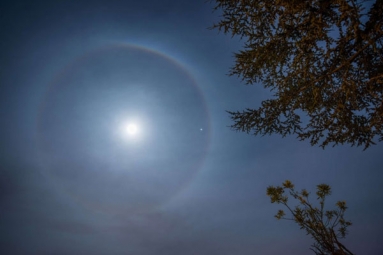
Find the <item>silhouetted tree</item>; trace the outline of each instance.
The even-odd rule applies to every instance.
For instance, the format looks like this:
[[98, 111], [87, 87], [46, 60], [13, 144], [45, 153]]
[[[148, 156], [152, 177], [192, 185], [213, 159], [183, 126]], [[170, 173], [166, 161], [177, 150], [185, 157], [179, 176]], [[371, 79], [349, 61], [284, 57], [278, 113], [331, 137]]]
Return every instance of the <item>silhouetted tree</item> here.
[[[333, 210], [324, 210], [325, 197], [331, 195], [331, 189], [329, 185], [323, 184], [317, 185], [317, 190], [316, 194], [319, 201], [319, 207], [314, 206], [309, 200], [309, 193], [304, 189], [300, 192], [296, 191], [293, 184], [287, 179], [282, 185], [275, 187], [270, 185], [267, 189], [267, 194], [271, 199], [271, 203], [283, 204], [292, 215], [292, 218], [285, 218], [285, 211], [279, 210], [275, 217], [279, 219], [293, 220], [299, 225], [301, 229], [305, 229], [308, 235], [310, 235], [315, 241], [311, 248], [316, 254], [325, 255], [331, 254], [332, 255], [340, 254], [345, 255], [352, 255], [353, 253], [346, 248], [338, 239], [344, 238], [347, 233], [347, 229], [351, 224], [351, 222], [344, 219], [344, 214], [347, 208], [345, 201], [338, 201], [336, 204], [337, 209]], [[289, 200], [289, 195], [300, 202], [294, 208], [288, 204]]]
[[346, 0], [215, 0], [215, 9], [222, 12], [221, 20], [212, 26], [233, 36], [237, 35], [244, 39], [244, 49], [235, 54], [236, 62], [229, 75], [240, 76], [247, 84], [260, 83], [275, 92], [274, 98], [263, 101], [259, 109], [247, 109], [241, 112], [229, 112], [235, 123], [231, 126], [236, 130], [263, 135], [277, 133], [283, 135], [296, 134], [300, 140], [309, 139], [312, 146], [319, 143], [322, 148], [329, 144], [336, 145], [346, 143], [353, 145], [363, 145], [365, 149], [374, 143], [375, 137], [383, 141], [383, 0], [377, 0], [365, 11], [367, 1]]

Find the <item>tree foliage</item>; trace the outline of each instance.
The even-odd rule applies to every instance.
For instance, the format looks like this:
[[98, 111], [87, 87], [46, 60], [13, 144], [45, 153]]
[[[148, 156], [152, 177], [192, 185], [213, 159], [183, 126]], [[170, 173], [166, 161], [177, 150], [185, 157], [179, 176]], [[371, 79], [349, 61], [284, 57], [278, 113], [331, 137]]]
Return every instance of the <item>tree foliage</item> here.
[[[270, 198], [272, 203], [283, 204], [292, 215], [292, 218], [285, 218], [286, 212], [280, 209], [275, 216], [278, 219], [294, 220], [299, 225], [301, 229], [305, 229], [308, 235], [310, 235], [315, 241], [311, 248], [315, 253], [320, 255], [335, 254], [351, 255], [352, 253], [337, 239], [344, 238], [347, 233], [347, 229], [351, 224], [351, 222], [344, 219], [344, 214], [347, 208], [345, 201], [338, 201], [336, 204], [337, 209], [333, 210], [324, 210], [325, 198], [331, 194], [331, 189], [329, 185], [323, 184], [317, 185], [317, 190], [316, 194], [319, 201], [319, 207], [315, 207], [309, 200], [309, 193], [304, 189], [300, 192], [296, 191], [293, 184], [287, 179], [282, 185], [275, 187], [270, 185], [267, 189], [267, 194]], [[288, 204], [289, 200], [289, 195], [298, 201], [298, 205], [294, 208]]]
[[296, 134], [300, 140], [309, 139], [312, 145], [318, 144], [323, 148], [329, 144], [347, 144], [369, 147], [377, 139], [383, 141], [383, 0], [377, 0], [369, 6], [367, 1], [349, 0], [310, 0], [306, 1], [296, 0], [215, 0], [215, 9], [222, 12], [221, 20], [212, 27], [234, 36], [240, 36], [244, 42], [244, 49], [235, 54], [236, 62], [229, 75], [240, 76], [247, 84], [260, 83], [274, 92], [274, 98], [263, 101], [258, 109], [247, 109], [241, 112], [229, 112], [234, 122], [233, 129], [261, 135], [276, 133], [283, 135]]

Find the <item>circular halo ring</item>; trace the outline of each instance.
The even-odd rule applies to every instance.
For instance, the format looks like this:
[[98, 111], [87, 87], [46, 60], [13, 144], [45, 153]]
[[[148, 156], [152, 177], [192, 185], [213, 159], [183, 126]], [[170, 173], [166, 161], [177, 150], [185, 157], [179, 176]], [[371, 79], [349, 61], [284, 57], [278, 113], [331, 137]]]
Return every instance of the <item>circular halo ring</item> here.
[[45, 112], [48, 106], [49, 98], [58, 92], [60, 86], [60, 82], [66, 75], [70, 74], [71, 70], [77, 66], [78, 64], [86, 61], [93, 56], [97, 55], [112, 49], [131, 50], [141, 51], [167, 61], [173, 65], [192, 81], [194, 89], [196, 90], [203, 104], [204, 113], [207, 119], [206, 124], [208, 125], [203, 128], [203, 130], [207, 135], [207, 141], [204, 147], [199, 149], [203, 151], [204, 156], [198, 161], [197, 161], [193, 167], [195, 170], [187, 179], [181, 187], [174, 193], [163, 200], [158, 204], [154, 204], [148, 207], [130, 211], [136, 213], [147, 212], [160, 207], [168, 202], [188, 186], [202, 167], [205, 161], [207, 152], [210, 146], [211, 128], [209, 113], [205, 98], [201, 89], [198, 85], [193, 76], [185, 67], [184, 65], [174, 58], [159, 51], [141, 46], [124, 43], [115, 44], [103, 46], [85, 53], [72, 61], [56, 74], [52, 76], [53, 78], [49, 83], [42, 97], [37, 114], [36, 129], [36, 134], [39, 152], [40, 152], [40, 162], [43, 175], [58, 188], [60, 192], [64, 193], [75, 202], [80, 204], [89, 209], [99, 212], [110, 214], [115, 214], [126, 213], [120, 210], [120, 208], [110, 208], [105, 206], [101, 203], [90, 201], [85, 197], [78, 194], [71, 190], [71, 189], [60, 183], [60, 179], [55, 176], [49, 166], [50, 158], [43, 152], [49, 150], [44, 138], [43, 129], [43, 123]]

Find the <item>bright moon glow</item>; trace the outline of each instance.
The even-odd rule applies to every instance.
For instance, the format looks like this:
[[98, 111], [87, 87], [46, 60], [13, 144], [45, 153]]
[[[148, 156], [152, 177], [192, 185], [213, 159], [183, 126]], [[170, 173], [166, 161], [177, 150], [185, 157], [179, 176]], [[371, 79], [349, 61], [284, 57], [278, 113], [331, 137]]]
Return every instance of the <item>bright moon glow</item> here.
[[144, 132], [143, 127], [139, 121], [133, 120], [128, 121], [124, 120], [126, 121], [120, 123], [119, 130], [119, 136], [123, 138], [124, 138], [124, 140], [132, 141], [136, 141], [141, 140], [142, 136]]
[[132, 123], [133, 124], [128, 124], [126, 128], [126, 132], [130, 135], [133, 136], [137, 134], [138, 133], [138, 129], [137, 125]]

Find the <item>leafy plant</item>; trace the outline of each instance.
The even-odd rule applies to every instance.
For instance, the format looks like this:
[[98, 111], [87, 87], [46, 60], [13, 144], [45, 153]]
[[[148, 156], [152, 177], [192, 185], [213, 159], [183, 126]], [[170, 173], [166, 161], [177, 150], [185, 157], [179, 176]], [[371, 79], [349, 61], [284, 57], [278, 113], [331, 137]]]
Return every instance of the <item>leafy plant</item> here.
[[[344, 219], [344, 214], [347, 208], [345, 201], [337, 201], [335, 210], [325, 210], [324, 207], [325, 201], [327, 196], [331, 195], [331, 187], [326, 184], [317, 185], [317, 190], [316, 195], [319, 202], [319, 207], [314, 206], [310, 201], [309, 198], [310, 193], [304, 189], [300, 192], [295, 190], [294, 185], [287, 179], [282, 185], [275, 187], [270, 185], [267, 189], [267, 194], [270, 198], [272, 203], [282, 204], [286, 207], [288, 212], [292, 214], [292, 218], [285, 218], [286, 214], [284, 210], [279, 210], [275, 217], [278, 219], [293, 220], [299, 225], [301, 229], [305, 229], [307, 234], [311, 236], [315, 241], [311, 248], [315, 253], [320, 255], [335, 254], [351, 255], [352, 253], [338, 240], [345, 237], [347, 233], [347, 229], [351, 224], [351, 222]], [[297, 200], [299, 204], [294, 207], [288, 204], [289, 200], [289, 196]]]
[[263, 101], [258, 109], [247, 109], [241, 112], [229, 111], [234, 122], [232, 129], [257, 135], [276, 134], [282, 135], [295, 134], [301, 140], [309, 139], [312, 145], [319, 144], [323, 148], [329, 144], [337, 145], [346, 143], [367, 148], [376, 142], [376, 138], [383, 141], [383, 0], [376, 0], [370, 7], [367, 1], [349, 0], [310, 0], [306, 1], [294, 0], [215, 0], [215, 9], [220, 11], [222, 19], [212, 27], [229, 34], [241, 37], [244, 42], [244, 49], [235, 54], [236, 62], [229, 75], [237, 75], [248, 84], [261, 83], [275, 93], [273, 98]]

